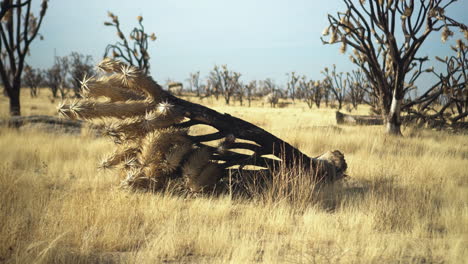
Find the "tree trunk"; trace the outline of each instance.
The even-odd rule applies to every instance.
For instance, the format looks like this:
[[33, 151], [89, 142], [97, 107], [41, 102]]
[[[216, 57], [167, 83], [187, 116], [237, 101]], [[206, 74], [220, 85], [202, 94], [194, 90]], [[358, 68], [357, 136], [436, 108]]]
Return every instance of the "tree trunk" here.
[[387, 134], [400, 136], [402, 135], [401, 130], [401, 107], [402, 99], [398, 99], [394, 96], [392, 99], [391, 105], [388, 114], [385, 118], [386, 128], [386, 132]]
[[11, 91], [8, 94], [10, 101], [10, 115], [13, 116], [19, 116], [21, 115], [20, 106], [20, 87], [19, 89], [20, 83], [15, 82], [12, 87]]

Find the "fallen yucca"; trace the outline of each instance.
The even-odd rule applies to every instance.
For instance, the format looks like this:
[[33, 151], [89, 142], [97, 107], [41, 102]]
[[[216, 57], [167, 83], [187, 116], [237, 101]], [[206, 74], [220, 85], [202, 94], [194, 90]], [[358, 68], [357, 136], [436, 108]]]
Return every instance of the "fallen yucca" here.
[[[162, 190], [174, 180], [181, 179], [186, 189], [197, 192], [211, 190], [214, 186], [226, 186], [225, 176], [230, 169], [234, 169], [241, 174], [250, 167], [254, 170], [263, 169], [271, 172], [280, 167], [293, 168], [298, 166], [308, 173], [312, 181], [332, 182], [345, 177], [346, 163], [340, 151], [328, 152], [316, 158], [309, 157], [291, 145], [249, 122], [178, 98], [165, 91], [151, 78], [138, 69], [115, 60], [105, 59], [98, 66], [102, 71], [102, 77], [86, 77], [82, 82], [82, 91], [83, 99], [61, 104], [57, 109], [60, 114], [71, 119], [104, 120], [107, 135], [113, 138], [118, 149], [102, 162], [101, 168], [117, 168], [122, 178], [122, 186], [148, 190]], [[202, 124], [215, 128], [218, 132], [201, 135], [188, 135], [191, 126]], [[241, 184], [248, 179], [241, 176], [234, 181]], [[245, 154], [238, 149], [247, 150], [250, 154]], [[217, 141], [218, 145], [213, 147], [212, 141]], [[332, 36], [338, 33], [332, 28]], [[258, 180], [268, 180], [267, 176]], [[230, 176], [229, 184], [233, 183]]]
[[[169, 179], [185, 177], [187, 185], [191, 190], [200, 191], [215, 184], [216, 180], [208, 180], [220, 178], [222, 171], [217, 164], [210, 161], [211, 150], [204, 148], [197, 147], [188, 135], [188, 129], [175, 127], [184, 120], [183, 114], [165, 101], [164, 93], [154, 81], [136, 68], [115, 60], [105, 59], [97, 66], [103, 71], [103, 76], [97, 77], [85, 77], [82, 82], [82, 94], [84, 99], [61, 104], [58, 108], [58, 112], [67, 118], [91, 120], [96, 119], [106, 119], [106, 129], [105, 134], [114, 138], [117, 148], [114, 152], [101, 162], [100, 168], [116, 168], [120, 170], [123, 177], [122, 186], [143, 189], [159, 190], [164, 188]], [[202, 177], [200, 181], [196, 179]]]

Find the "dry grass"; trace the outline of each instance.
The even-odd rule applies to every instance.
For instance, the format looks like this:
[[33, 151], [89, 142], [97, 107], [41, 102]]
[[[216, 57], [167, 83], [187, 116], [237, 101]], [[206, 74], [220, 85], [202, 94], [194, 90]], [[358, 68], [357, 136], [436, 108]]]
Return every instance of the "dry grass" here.
[[[105, 139], [88, 136], [52, 135], [37, 131], [15, 131], [0, 127], [0, 200], [0, 262], [13, 263], [238, 263], [464, 263], [468, 257], [468, 136], [432, 131], [419, 131], [408, 128], [404, 130], [405, 137], [400, 139], [383, 136], [379, 127], [334, 127], [334, 112], [330, 109], [310, 110], [301, 104], [282, 109], [263, 108], [257, 103], [253, 108], [227, 107], [220, 102], [205, 100], [206, 104], [256, 123], [292, 143], [311, 155], [334, 149], [343, 150], [349, 165], [348, 173], [351, 177], [348, 181], [314, 189], [299, 172], [297, 179], [285, 184], [281, 179], [294, 172], [283, 172], [267, 190], [253, 199], [232, 199], [229, 195], [185, 199], [169, 193], [154, 194], [129, 192], [118, 188], [118, 177], [110, 172], [97, 170], [98, 162], [113, 144]], [[56, 105], [44, 99], [30, 99], [26, 95], [23, 101], [23, 114], [52, 114]], [[7, 100], [0, 97], [0, 116], [7, 116]], [[41, 91], [43, 97], [48, 91]]]

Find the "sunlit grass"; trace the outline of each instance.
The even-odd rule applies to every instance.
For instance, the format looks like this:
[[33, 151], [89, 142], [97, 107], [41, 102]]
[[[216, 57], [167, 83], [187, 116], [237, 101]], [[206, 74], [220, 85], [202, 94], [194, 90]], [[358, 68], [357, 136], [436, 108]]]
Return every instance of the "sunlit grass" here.
[[[404, 129], [404, 138], [385, 137], [380, 127], [335, 126], [334, 110], [326, 108], [310, 110], [301, 103], [278, 109], [264, 108], [258, 100], [253, 107], [227, 106], [221, 101], [203, 99], [203, 103], [223, 112], [238, 116], [261, 126], [296, 146], [311, 156], [333, 149], [339, 149], [344, 153], [349, 166], [349, 180], [329, 186], [313, 186], [305, 181], [298, 181], [290, 186], [294, 192], [281, 192], [281, 181], [257, 197], [233, 199], [229, 196], [186, 198], [166, 193], [158, 194], [134, 193], [118, 188], [118, 177], [111, 171], [98, 171], [97, 166], [99, 159], [110, 151], [112, 144], [104, 138], [51, 134], [45, 132], [0, 128], [0, 200], [0, 262], [15, 263], [180, 263], [427, 263], [464, 263], [468, 257], [468, 136], [428, 130]], [[43, 90], [40, 99], [29, 99], [29, 94], [23, 97], [23, 114], [54, 114], [57, 101], [52, 103], [46, 99], [48, 91]], [[0, 101], [1, 117], [7, 116], [7, 100], [1, 96]], [[367, 109], [362, 106], [358, 113], [367, 114]]]

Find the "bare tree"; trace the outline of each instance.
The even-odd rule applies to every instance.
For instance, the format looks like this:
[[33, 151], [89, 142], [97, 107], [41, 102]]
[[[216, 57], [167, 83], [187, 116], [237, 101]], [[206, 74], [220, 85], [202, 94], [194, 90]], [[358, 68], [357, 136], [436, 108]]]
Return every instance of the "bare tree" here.
[[313, 85], [313, 99], [315, 104], [317, 108], [320, 108], [321, 102], [323, 97], [324, 91], [325, 86], [323, 81], [315, 81]]
[[330, 80], [326, 79], [325, 79], [321, 82], [321, 86], [322, 90], [321, 89], [322, 94], [322, 98], [325, 103], [326, 107], [330, 106], [329, 105], [331, 95], [330, 88]]
[[[355, 50], [350, 60], [359, 66], [364, 72], [379, 100], [379, 104], [386, 126], [386, 131], [390, 134], [401, 135], [401, 111], [403, 99], [412, 85], [408, 80], [408, 74], [424, 62], [427, 58], [418, 58], [417, 53], [424, 42], [431, 33], [442, 30], [442, 40], [444, 41], [454, 33], [449, 28], [458, 27], [466, 33], [467, 27], [459, 23], [445, 14], [446, 8], [454, 3], [454, 0], [447, 1], [437, 0], [420, 1], [408, 0], [395, 1], [391, 0], [373, 1], [361, 1], [343, 0], [347, 7], [346, 12], [338, 12], [336, 16], [328, 15], [329, 25], [324, 31], [324, 35], [330, 35], [328, 40], [321, 39], [324, 44], [342, 43], [340, 50], [344, 53], [349, 45]], [[398, 35], [402, 33], [402, 38]]]
[[44, 77], [42, 71], [39, 69], [35, 69], [28, 65], [24, 66], [23, 79], [24, 84], [30, 88], [30, 94], [32, 98], [33, 98], [37, 97], [38, 93], [38, 87], [43, 83]]
[[220, 94], [222, 93], [223, 89], [223, 82], [219, 67], [220, 66], [215, 65], [213, 69], [209, 74], [208, 81], [208, 85], [210, 93], [211, 94], [215, 96], [216, 100], [218, 100]]
[[309, 109], [312, 109], [314, 102], [313, 97], [313, 93], [312, 86], [310, 86], [310, 81], [307, 80], [306, 76], [302, 76], [299, 81], [298, 84], [299, 93], [304, 102], [308, 105]]
[[299, 80], [299, 76], [297, 76], [296, 77], [295, 72], [291, 72], [291, 75], [287, 74], [289, 79], [287, 85], [287, 89], [290, 93], [292, 101], [294, 102], [296, 97], [296, 87]]
[[309, 109], [313, 109], [312, 108], [314, 104], [319, 108], [323, 97], [323, 83], [319, 82], [320, 81], [307, 80], [306, 76], [302, 76], [298, 83], [299, 93], [303, 101], [308, 105]]
[[31, 11], [32, 0], [16, 1], [10, 0], [6, 0], [1, 2], [1, 8], [0, 15], [1, 19], [0, 26], [0, 75], [7, 94], [10, 100], [10, 115], [21, 115], [20, 98], [20, 91], [22, 74], [25, 64], [25, 59], [30, 50], [30, 45], [37, 36], [48, 6], [47, 0], [43, 0], [41, 6], [38, 18]]
[[268, 78], [262, 81], [261, 80], [262, 93], [263, 97], [263, 101], [264, 105], [266, 103], [270, 104], [271, 107], [275, 107], [278, 103], [281, 96], [281, 92], [279, 91], [278, 87], [275, 82], [272, 79]]
[[349, 86], [348, 93], [349, 100], [351, 103], [354, 109], [358, 110], [358, 105], [363, 103], [366, 92], [368, 88], [367, 80], [366, 79], [363, 73], [360, 69], [357, 70], [353, 70], [350, 75], [350, 73], [347, 73], [347, 82]]
[[251, 102], [257, 86], [257, 84], [256, 80], [252, 80], [249, 84], [245, 86], [248, 103], [248, 106], [251, 107]]
[[338, 103], [338, 110], [341, 110], [347, 91], [348, 84], [343, 72], [337, 73], [336, 70], [336, 65], [333, 65], [333, 68], [330, 73], [328, 68], [326, 67], [322, 73], [325, 77], [325, 79], [324, 83], [329, 85], [326, 86], [333, 95]]
[[243, 106], [243, 102], [244, 96], [246, 92], [247, 88], [245, 87], [248, 85], [244, 85], [242, 82], [238, 81], [237, 86], [236, 93], [236, 97], [238, 100], [241, 106]]
[[232, 96], [234, 95], [241, 85], [240, 81], [239, 81], [241, 74], [237, 72], [229, 71], [226, 65], [222, 65], [221, 68], [215, 65], [213, 70], [209, 73], [209, 85], [218, 100], [218, 94], [223, 94], [224, 100], [225, 98], [225, 103], [229, 105], [231, 101]]
[[67, 82], [70, 67], [69, 64], [69, 58], [65, 56], [64, 57], [60, 57], [56, 56], [54, 64], [50, 69], [46, 70], [45, 77], [45, 83], [51, 90], [53, 98], [57, 98], [59, 92], [62, 99], [66, 97], [69, 91], [69, 86]]
[[[445, 58], [436, 57], [436, 59], [445, 65], [445, 73], [434, 73], [440, 80], [423, 94], [408, 104], [404, 105], [404, 109], [420, 118], [422, 122], [432, 125], [453, 125], [460, 121], [464, 121], [468, 114], [468, 81], [467, 77], [468, 73], [468, 48], [462, 40], [458, 40], [456, 45], [451, 47], [456, 54]], [[433, 72], [432, 68], [430, 71]]]
[[92, 56], [88, 55], [84, 55], [76, 52], [72, 52], [69, 58], [70, 83], [72, 84], [73, 90], [75, 94], [75, 97], [80, 98], [81, 88], [81, 84], [83, 79], [93, 76], [95, 74]]
[[[228, 88], [226, 92], [225, 93], [225, 98], [226, 104], [229, 104], [229, 99], [227, 99], [228, 93], [232, 96], [237, 94], [239, 96], [242, 91], [239, 90], [241, 90], [243, 85], [240, 80], [241, 74], [242, 73], [236, 72], [232, 72], [228, 73], [227, 71], [224, 71], [225, 76], [223, 77], [228, 79]], [[239, 100], [242, 100], [242, 96], [241, 99]]]
[[195, 90], [196, 92], [196, 96], [199, 97], [200, 97], [200, 78], [200, 72], [198, 71], [194, 73], [190, 73], [190, 78], [188, 79], [190, 86], [191, 91]]
[[117, 16], [110, 12], [108, 14], [111, 21], [105, 21], [103, 25], [115, 27], [120, 40], [114, 44], [109, 44], [105, 50], [104, 57], [112, 56], [114, 58], [118, 58], [123, 60], [129, 64], [137, 67], [146, 73], [149, 73], [150, 65], [149, 61], [150, 57], [148, 50], [149, 46], [148, 47], [149, 40], [155, 41], [156, 37], [155, 33], [147, 34], [142, 23], [144, 17], [140, 16], [137, 17], [138, 23], [138, 27], [134, 27], [129, 36], [129, 41], [121, 29], [119, 20]]

